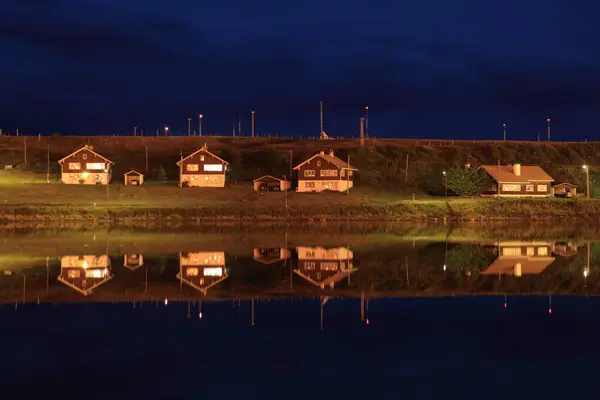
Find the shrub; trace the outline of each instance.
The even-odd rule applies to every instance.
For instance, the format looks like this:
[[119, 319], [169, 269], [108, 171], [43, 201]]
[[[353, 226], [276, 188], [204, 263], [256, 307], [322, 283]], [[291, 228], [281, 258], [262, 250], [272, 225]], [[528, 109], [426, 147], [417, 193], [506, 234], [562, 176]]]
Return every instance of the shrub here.
[[168, 180], [168, 178], [165, 170], [162, 164], [160, 166], [157, 171], [156, 179], [159, 181], [164, 181]]
[[462, 196], [478, 196], [490, 187], [493, 183], [490, 177], [483, 171], [470, 168], [456, 167], [447, 172], [447, 182], [448, 190], [457, 195]]

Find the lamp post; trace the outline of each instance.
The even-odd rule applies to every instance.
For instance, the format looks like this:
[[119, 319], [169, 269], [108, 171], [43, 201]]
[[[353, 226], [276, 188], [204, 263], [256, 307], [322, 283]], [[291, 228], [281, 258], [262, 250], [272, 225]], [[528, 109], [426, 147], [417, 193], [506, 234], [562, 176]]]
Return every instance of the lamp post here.
[[106, 174], [106, 197], [108, 202], [109, 196], [109, 181], [110, 181], [108, 173], [109, 171], [110, 170], [106, 169], [104, 171]]
[[506, 141], [506, 133], [507, 125], [505, 122], [503, 125], [503, 140]]
[[168, 132], [169, 130], [168, 126], [165, 126], [164, 129], [164, 136], [168, 136]]
[[191, 136], [191, 119], [193, 118], [188, 118], [188, 136]]
[[551, 119], [549, 118], [546, 119], [547, 125], [547, 140], [550, 141], [551, 141]]
[[365, 135], [368, 139], [369, 136], [368, 123], [368, 113], [369, 107], [367, 106], [365, 106]]
[[448, 196], [447, 179], [447, 175], [446, 171], [442, 171], [443, 177], [444, 175], [444, 179], [445, 197], [447, 201]]
[[286, 210], [288, 208], [287, 191], [287, 180], [286, 175], [283, 175], [284, 183], [285, 184], [284, 191], [285, 206]]
[[199, 136], [202, 136], [202, 126], [203, 114], [199, 114]]
[[582, 167], [586, 173], [586, 193], [588, 200], [590, 197], [590, 183], [589, 172], [589, 168], [587, 165], [583, 165]]
[[255, 136], [255, 111], [253, 110], [251, 110], [251, 126], [252, 132], [251, 134], [254, 139]]

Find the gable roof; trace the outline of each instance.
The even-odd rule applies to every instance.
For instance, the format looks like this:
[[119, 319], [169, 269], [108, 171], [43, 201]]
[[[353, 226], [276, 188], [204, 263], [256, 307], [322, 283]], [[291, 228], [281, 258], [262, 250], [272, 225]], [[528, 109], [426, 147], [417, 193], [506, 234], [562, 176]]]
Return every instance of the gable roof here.
[[139, 172], [134, 170], [131, 170], [127, 172], [123, 175], [137, 174], [141, 176], [143, 176], [145, 175]]
[[283, 180], [285, 179], [275, 177], [271, 175], [264, 175], [264, 176], [254, 179], [253, 182], [258, 182], [268, 179], [266, 178], [270, 178], [272, 180], [276, 180], [281, 182], [286, 180]]
[[177, 162], [176, 165], [180, 166], [182, 162], [189, 158], [190, 158], [199, 153], [205, 153], [212, 156], [220, 161], [225, 165], [229, 165], [229, 163], [212, 153], [208, 151], [206, 147], [204, 145], [203, 147], [184, 158]]
[[116, 164], [115, 163], [91, 149], [89, 145], [84, 145], [84, 146], [68, 155], [65, 157], [59, 160], [58, 163], [62, 165], [63, 162], [70, 157], [84, 150], [86, 150], [105, 160], [108, 164], [112, 165]]
[[317, 153], [292, 169], [296, 170], [300, 168], [300, 167], [318, 157], [319, 157], [329, 162], [334, 165], [340, 169], [345, 169], [349, 170], [358, 171], [358, 169], [353, 167], [346, 162], [334, 156], [328, 155], [330, 154], [325, 154]]
[[67, 286], [86, 296], [92, 293], [94, 289], [98, 287], [112, 279], [114, 275], [110, 272], [107, 276], [99, 280], [93, 280], [93, 284], [91, 286], [83, 288], [78, 286], [66, 279], [61, 276], [59, 276], [57, 280]]
[[498, 258], [485, 270], [479, 273], [482, 275], [514, 275], [514, 268], [516, 264], [521, 264], [521, 275], [536, 275], [542, 272], [555, 261], [555, 257], [537, 257], [533, 258], [521, 257], [515, 257], [513, 258]]
[[204, 295], [206, 296], [209, 289], [217, 285], [228, 278], [230, 276], [229, 275], [226, 271], [223, 276], [220, 277], [214, 281], [204, 286], [200, 286], [196, 284], [191, 280], [184, 278], [181, 273], [177, 273], [176, 278], [183, 282], [184, 282], [191, 287], [199, 291]]
[[479, 168], [482, 169], [494, 179], [498, 182], [523, 183], [533, 182], [554, 182], [554, 179], [549, 175], [539, 166], [521, 166], [521, 174], [518, 176], [514, 174], [513, 165], [503, 165], [499, 166], [495, 165], [483, 165]]
[[558, 183], [557, 183], [552, 186], [552, 187], [557, 188], [555, 187], [565, 186], [569, 186], [575, 188], [579, 187], [578, 186], [568, 182], [563, 182], [565, 181]]

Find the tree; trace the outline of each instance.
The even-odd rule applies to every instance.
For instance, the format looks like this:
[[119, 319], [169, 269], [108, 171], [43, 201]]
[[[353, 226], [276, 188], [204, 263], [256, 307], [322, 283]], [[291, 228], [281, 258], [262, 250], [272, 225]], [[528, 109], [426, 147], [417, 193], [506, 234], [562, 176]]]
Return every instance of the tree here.
[[162, 164], [160, 166], [157, 171], [157, 180], [160, 181], [164, 181], [168, 180], [168, 178], [165, 170]]
[[493, 183], [490, 177], [483, 171], [470, 168], [456, 167], [447, 172], [447, 180], [448, 190], [459, 196], [475, 196], [479, 195], [488, 189]]

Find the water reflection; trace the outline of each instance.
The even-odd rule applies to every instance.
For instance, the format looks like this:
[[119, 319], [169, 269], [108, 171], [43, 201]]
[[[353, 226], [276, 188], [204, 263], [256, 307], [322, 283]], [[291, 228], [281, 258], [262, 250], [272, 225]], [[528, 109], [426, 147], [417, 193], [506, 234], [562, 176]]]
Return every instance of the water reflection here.
[[500, 276], [505, 275], [520, 277], [523, 275], [538, 275], [556, 260], [552, 255], [555, 245], [549, 242], [538, 242], [510, 241], [508, 242], [500, 242], [495, 246], [494, 251], [497, 256], [496, 260], [486, 269], [480, 273], [483, 275], [496, 275]]
[[312, 284], [322, 289], [326, 287], [333, 289], [336, 283], [346, 279], [350, 280], [350, 275], [358, 269], [353, 267], [353, 252], [347, 247], [328, 248], [318, 247], [297, 247], [296, 250], [298, 257], [298, 268], [294, 270], [295, 273]]
[[199, 291], [205, 296], [209, 289], [227, 279], [229, 275], [225, 265], [225, 253], [221, 251], [214, 252], [201, 252], [189, 253], [186, 255], [179, 254], [180, 270], [176, 277], [182, 282], [188, 285]]
[[84, 295], [85, 296], [91, 294], [93, 290], [113, 278], [113, 275], [110, 270], [110, 258], [107, 254], [98, 256], [92, 255], [69, 255], [61, 257], [61, 269], [58, 281]]
[[135, 270], [139, 268], [144, 265], [143, 257], [144, 256], [140, 254], [136, 254], [132, 253], [133, 254], [125, 254], [124, 257], [123, 265], [127, 268], [131, 270]]

